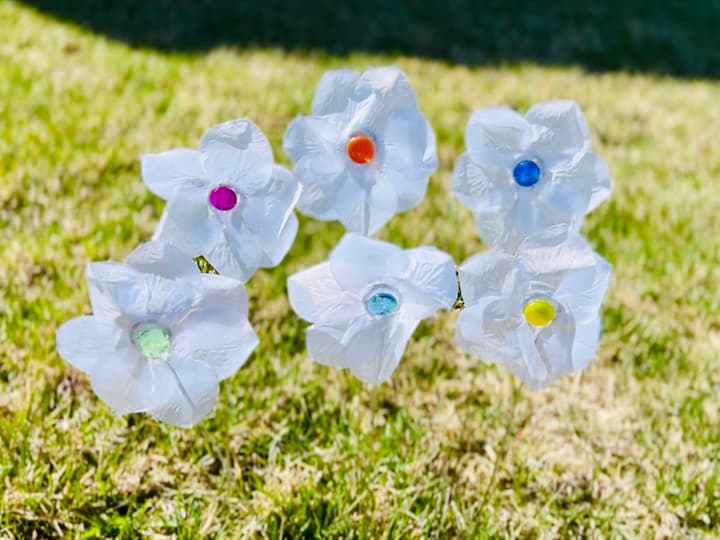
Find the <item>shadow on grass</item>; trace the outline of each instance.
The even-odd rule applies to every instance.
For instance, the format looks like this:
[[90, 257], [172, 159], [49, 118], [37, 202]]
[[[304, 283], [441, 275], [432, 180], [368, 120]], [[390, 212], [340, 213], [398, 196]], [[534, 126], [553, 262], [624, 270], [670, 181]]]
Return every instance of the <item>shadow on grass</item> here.
[[720, 26], [720, 0], [627, 0], [607, 3], [594, 0], [560, 0], [549, 2], [510, 0], [173, 0], [21, 0], [30, 7], [134, 46], [170, 51], [199, 52], [219, 46], [250, 47], [278, 47], [288, 51], [321, 52], [332, 56], [358, 52], [411, 55], [471, 66], [526, 62], [554, 65], [579, 65], [591, 71], [625, 70], [688, 77], [720, 78], [720, 47], [716, 31]]

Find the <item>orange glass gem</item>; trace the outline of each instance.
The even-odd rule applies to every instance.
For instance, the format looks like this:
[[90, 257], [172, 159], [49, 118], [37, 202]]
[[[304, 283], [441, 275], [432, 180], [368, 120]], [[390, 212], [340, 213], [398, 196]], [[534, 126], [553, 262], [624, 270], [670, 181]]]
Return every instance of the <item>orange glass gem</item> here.
[[366, 164], [373, 160], [375, 152], [374, 144], [371, 138], [363, 134], [359, 134], [351, 137], [348, 141], [346, 145], [347, 154], [352, 161], [358, 164]]

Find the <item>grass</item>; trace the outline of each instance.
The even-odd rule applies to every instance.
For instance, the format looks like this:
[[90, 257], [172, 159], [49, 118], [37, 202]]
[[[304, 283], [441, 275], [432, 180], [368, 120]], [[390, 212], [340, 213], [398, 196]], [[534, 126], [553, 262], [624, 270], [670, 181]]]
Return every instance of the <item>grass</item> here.
[[[0, 536], [20, 538], [73, 537], [267, 538], [716, 537], [720, 526], [719, 412], [720, 282], [720, 81], [619, 71], [593, 71], [570, 65], [539, 65], [522, 61], [475, 66], [374, 51], [329, 56], [319, 51], [221, 47], [195, 52], [135, 47], [84, 30], [18, 3], [0, 0], [0, 395]], [[87, 261], [122, 258], [151, 235], [163, 207], [138, 178], [140, 153], [195, 144], [207, 126], [235, 117], [251, 116], [270, 137], [278, 161], [288, 163], [280, 147], [284, 128], [294, 115], [308, 111], [316, 82], [325, 69], [342, 66], [364, 67], [395, 63], [407, 72], [437, 133], [441, 166], [422, 205], [393, 219], [379, 236], [407, 247], [434, 243], [460, 262], [483, 248], [473, 228], [471, 216], [448, 193], [451, 165], [463, 149], [463, 129], [471, 109], [504, 103], [522, 110], [543, 99], [568, 96], [580, 102], [593, 129], [595, 146], [609, 162], [615, 181], [614, 197], [588, 218], [583, 232], [616, 269], [606, 308], [601, 353], [586, 371], [543, 392], [530, 393], [505, 370], [462, 355], [452, 343], [456, 314], [443, 314], [420, 326], [390, 384], [367, 388], [346, 373], [313, 364], [304, 353], [303, 324], [290, 311], [283, 287], [288, 274], [324, 259], [343, 232], [339, 225], [302, 219], [298, 239], [282, 266], [258, 273], [250, 282], [251, 318], [262, 339], [258, 350], [238, 375], [223, 383], [214, 415], [191, 430], [172, 429], [142, 415], [117, 417], [93, 395], [86, 377], [62, 362], [54, 350], [54, 332], [62, 321], [90, 310], [83, 275]]]

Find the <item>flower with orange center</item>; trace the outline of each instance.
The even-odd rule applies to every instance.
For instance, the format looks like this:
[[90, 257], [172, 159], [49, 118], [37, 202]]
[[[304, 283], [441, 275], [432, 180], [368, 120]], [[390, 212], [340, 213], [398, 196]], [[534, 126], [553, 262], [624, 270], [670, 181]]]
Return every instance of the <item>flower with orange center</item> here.
[[369, 163], [373, 160], [375, 153], [375, 146], [373, 140], [368, 136], [364, 134], [358, 134], [351, 137], [346, 144], [346, 149], [349, 159], [357, 164], [364, 165]]

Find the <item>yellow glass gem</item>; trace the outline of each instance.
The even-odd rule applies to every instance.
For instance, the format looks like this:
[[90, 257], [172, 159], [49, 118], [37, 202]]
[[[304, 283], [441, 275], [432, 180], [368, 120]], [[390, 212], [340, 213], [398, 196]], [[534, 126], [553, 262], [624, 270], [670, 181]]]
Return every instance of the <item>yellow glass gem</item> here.
[[542, 327], [552, 322], [555, 316], [555, 306], [548, 299], [536, 298], [526, 303], [523, 309], [523, 314], [527, 322], [531, 325], [537, 327]]

